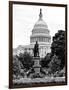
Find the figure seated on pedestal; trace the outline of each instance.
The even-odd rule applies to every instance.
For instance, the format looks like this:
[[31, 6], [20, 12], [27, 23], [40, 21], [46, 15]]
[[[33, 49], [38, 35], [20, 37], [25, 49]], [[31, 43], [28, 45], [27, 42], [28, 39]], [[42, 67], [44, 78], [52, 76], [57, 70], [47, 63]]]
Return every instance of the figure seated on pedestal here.
[[35, 57], [39, 57], [39, 46], [37, 40], [33, 50], [34, 56]]

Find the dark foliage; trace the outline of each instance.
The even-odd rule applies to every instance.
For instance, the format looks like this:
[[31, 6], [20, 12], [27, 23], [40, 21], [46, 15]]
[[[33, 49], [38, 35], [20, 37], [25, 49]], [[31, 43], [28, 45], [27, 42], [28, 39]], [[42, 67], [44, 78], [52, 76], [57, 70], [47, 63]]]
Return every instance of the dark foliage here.
[[53, 38], [53, 41], [51, 47], [51, 52], [53, 57], [54, 53], [57, 57], [58, 55], [58, 57], [61, 61], [61, 66], [59, 67], [63, 68], [65, 63], [64, 60], [65, 62], [65, 31], [59, 30], [55, 35]]
[[48, 65], [51, 60], [51, 53], [49, 53], [45, 56], [46, 57], [42, 59], [41, 62], [40, 62], [42, 67], [47, 67], [48, 69]]
[[13, 74], [17, 77], [18, 76], [20, 72], [20, 68], [18, 58], [17, 56], [13, 56]]
[[31, 55], [29, 53], [25, 52], [24, 54], [20, 53], [19, 58], [19, 59], [22, 63], [24, 67], [25, 69], [26, 67], [26, 70], [30, 69], [33, 65], [33, 59]]
[[51, 69], [51, 73], [53, 73], [60, 70], [60, 66], [61, 60], [57, 58], [59, 57], [55, 55], [51, 58], [51, 62], [49, 64], [49, 68]]

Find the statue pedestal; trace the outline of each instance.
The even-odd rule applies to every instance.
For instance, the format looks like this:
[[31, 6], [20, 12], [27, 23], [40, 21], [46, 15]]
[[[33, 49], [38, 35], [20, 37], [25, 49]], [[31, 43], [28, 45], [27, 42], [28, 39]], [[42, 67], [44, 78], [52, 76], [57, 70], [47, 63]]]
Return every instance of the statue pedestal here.
[[40, 57], [33, 57], [34, 63], [33, 68], [31, 68], [35, 71], [31, 73], [30, 72], [28, 77], [33, 78], [40, 78], [44, 77], [44, 73], [43, 73], [39, 70], [41, 70], [40, 59]]
[[40, 66], [41, 68], [40, 61], [40, 57], [35, 57], [33, 58], [34, 60], [34, 66], [33, 67], [36, 74], [39, 73], [40, 73]]

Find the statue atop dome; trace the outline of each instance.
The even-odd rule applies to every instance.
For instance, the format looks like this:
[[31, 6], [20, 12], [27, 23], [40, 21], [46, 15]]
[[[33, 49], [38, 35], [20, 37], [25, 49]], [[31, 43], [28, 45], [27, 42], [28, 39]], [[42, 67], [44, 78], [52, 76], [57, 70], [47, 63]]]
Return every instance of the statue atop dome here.
[[42, 9], [40, 9], [39, 19], [42, 19]]

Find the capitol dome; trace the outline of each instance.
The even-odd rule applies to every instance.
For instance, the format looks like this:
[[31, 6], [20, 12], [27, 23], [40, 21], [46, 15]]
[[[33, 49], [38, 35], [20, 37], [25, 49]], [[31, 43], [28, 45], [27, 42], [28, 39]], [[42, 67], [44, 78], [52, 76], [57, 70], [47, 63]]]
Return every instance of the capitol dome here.
[[30, 43], [33, 44], [37, 41], [39, 44], [46, 44], [51, 41], [51, 36], [48, 34], [50, 33], [48, 27], [48, 26], [45, 21], [44, 21], [42, 17], [43, 17], [42, 13], [42, 9], [40, 9], [39, 18], [37, 22], [35, 24], [33, 28], [31, 37], [30, 38]]

